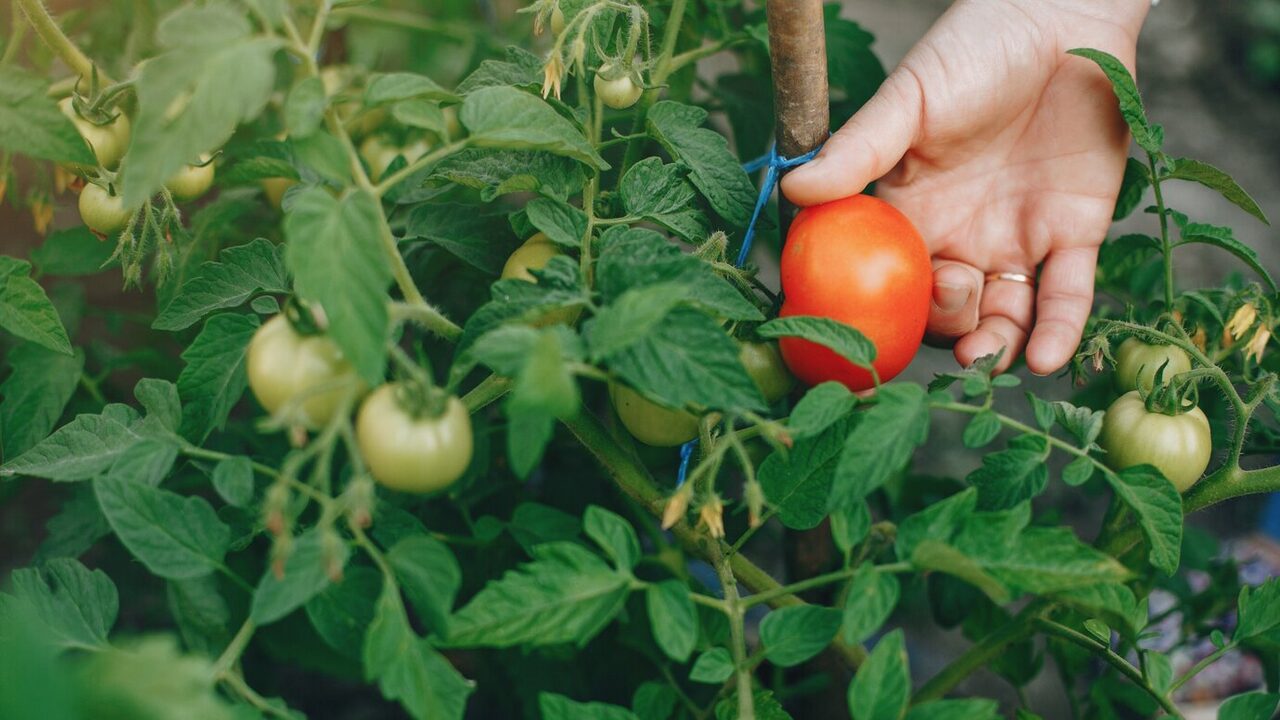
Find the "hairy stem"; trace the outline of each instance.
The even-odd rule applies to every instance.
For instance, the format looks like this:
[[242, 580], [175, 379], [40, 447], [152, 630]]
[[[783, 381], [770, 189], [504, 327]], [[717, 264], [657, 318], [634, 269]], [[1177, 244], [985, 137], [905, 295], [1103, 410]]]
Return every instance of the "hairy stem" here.
[[737, 691], [739, 720], [755, 720], [752, 672], [747, 659], [744, 620], [745, 607], [740, 599], [737, 586], [738, 582], [732, 571], [731, 564], [718, 545], [714, 545], [714, 565], [721, 584], [730, 627], [731, 650], [734, 662]]
[[1170, 716], [1177, 718], [1182, 717], [1177, 708], [1167, 695], [1159, 692], [1147, 681], [1142, 672], [1112, 650], [1110, 646], [1064, 625], [1039, 617], [1035, 622], [1036, 626], [1045, 633], [1065, 640], [1092, 652], [1117, 670], [1159, 703]]
[[[83, 78], [92, 77], [94, 70], [94, 63], [66, 36], [40, 0], [15, 0], [16, 4], [20, 7], [36, 32], [67, 65], [75, 73]], [[99, 69], [98, 73], [99, 83], [110, 85], [112, 81], [106, 74]]]

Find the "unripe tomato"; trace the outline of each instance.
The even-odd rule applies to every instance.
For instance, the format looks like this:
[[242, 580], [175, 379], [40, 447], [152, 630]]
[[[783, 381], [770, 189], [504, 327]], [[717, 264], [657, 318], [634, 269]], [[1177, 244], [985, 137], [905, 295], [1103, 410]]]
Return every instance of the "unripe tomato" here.
[[779, 353], [777, 346], [773, 343], [743, 342], [741, 346], [739, 357], [751, 378], [769, 405], [773, 404], [788, 394], [794, 385], [794, 378], [787, 369]]
[[[295, 397], [306, 395], [300, 404], [303, 425], [313, 429], [325, 426], [338, 410], [349, 388], [339, 381], [345, 379], [363, 385], [335, 342], [324, 334], [301, 335], [282, 313], [269, 320], [256, 331], [247, 351], [247, 369], [250, 387], [258, 401], [267, 411], [274, 413]], [[322, 385], [329, 389], [314, 390]]]
[[381, 178], [396, 157], [403, 155], [407, 163], [411, 163], [420, 158], [428, 152], [430, 148], [427, 142], [422, 139], [418, 139], [404, 146], [396, 146], [380, 135], [370, 135], [361, 143], [359, 152], [369, 169], [370, 179], [376, 182]]
[[120, 195], [111, 195], [107, 189], [92, 183], [86, 183], [78, 199], [78, 208], [83, 222], [92, 230], [102, 235], [112, 235], [124, 229], [133, 215], [133, 211], [126, 208]]
[[553, 34], [558, 36], [564, 32], [566, 25], [566, 18], [561, 8], [557, 5], [552, 11], [550, 18], [550, 27]]
[[625, 427], [636, 439], [645, 444], [658, 447], [671, 447], [680, 445], [697, 437], [699, 430], [699, 419], [690, 413], [661, 406], [649, 400], [629, 387], [611, 382], [609, 386], [610, 397], [617, 412]]
[[1174, 416], [1148, 411], [1139, 391], [1130, 391], [1116, 400], [1106, 412], [1099, 444], [1108, 452], [1104, 460], [1116, 471], [1143, 464], [1155, 466], [1181, 493], [1190, 488], [1203, 474], [1211, 459], [1212, 445], [1210, 426], [1204, 412], [1197, 407]]
[[130, 138], [130, 124], [128, 118], [120, 112], [113, 121], [105, 125], [97, 125], [78, 115], [74, 108], [72, 98], [68, 97], [59, 102], [60, 111], [71, 120], [80, 134], [92, 148], [100, 165], [106, 169], [113, 170], [117, 168], [128, 147]]
[[595, 77], [593, 83], [594, 90], [605, 105], [611, 108], [620, 110], [629, 108], [637, 102], [643, 92], [643, 88], [639, 82], [634, 71], [629, 71], [611, 63], [600, 68]]
[[[866, 195], [858, 195], [803, 209], [792, 223], [781, 258], [781, 283], [785, 298], [779, 316], [823, 316], [859, 329], [876, 347], [874, 366], [882, 382], [892, 379], [910, 363], [922, 341], [931, 301], [933, 275], [928, 251], [919, 233], [902, 213], [882, 200]], [[793, 336], [780, 339], [781, 353], [791, 371], [808, 386], [835, 379], [857, 392], [874, 386], [871, 373], [850, 363], [826, 347]]]
[[199, 159], [199, 164], [186, 165], [166, 181], [165, 186], [176, 200], [185, 202], [194, 200], [204, 195], [211, 187], [214, 181], [215, 173], [215, 168], [208, 155], [202, 155]]
[[[532, 275], [531, 270], [542, 270], [552, 257], [560, 254], [559, 249], [544, 233], [538, 232], [513, 252], [504, 265], [501, 276], [502, 279], [517, 279], [536, 283], [536, 278]], [[545, 327], [557, 324], [572, 325], [581, 314], [581, 309], [577, 307], [550, 309], [546, 314], [530, 324], [539, 327]]]
[[283, 197], [289, 188], [297, 184], [298, 180], [292, 178], [278, 177], [272, 178], [265, 178], [260, 181], [265, 196], [273, 208], [278, 211], [282, 208], [282, 203]]
[[1162, 379], [1166, 382], [1175, 375], [1191, 370], [1191, 359], [1185, 351], [1173, 345], [1150, 345], [1135, 337], [1130, 337], [1122, 343], [1116, 353], [1116, 381], [1121, 393], [1140, 389], [1144, 395], [1150, 392], [1153, 386], [1157, 372], [1164, 366]]
[[449, 396], [442, 414], [434, 417], [426, 416], [414, 417], [396, 397], [398, 384], [386, 384], [374, 391], [363, 403], [359, 411], [355, 429], [360, 452], [374, 479], [386, 487], [403, 492], [432, 493], [449, 487], [463, 475], [470, 463], [473, 451], [472, 427], [468, 411], [457, 397]]

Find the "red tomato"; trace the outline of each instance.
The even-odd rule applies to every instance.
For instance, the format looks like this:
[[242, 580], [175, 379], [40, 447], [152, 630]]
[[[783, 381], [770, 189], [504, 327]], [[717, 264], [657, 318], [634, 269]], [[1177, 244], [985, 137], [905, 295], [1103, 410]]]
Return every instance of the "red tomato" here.
[[[922, 341], [932, 298], [932, 270], [929, 253], [919, 233], [903, 214], [884, 201], [864, 194], [802, 209], [791, 226], [781, 257], [781, 283], [785, 298], [779, 316], [824, 316], [860, 330], [877, 348], [874, 365], [882, 383], [894, 377], [910, 363]], [[785, 337], [779, 343], [786, 365], [808, 386], [835, 379], [853, 390], [864, 390], [875, 386], [870, 373], [850, 363], [826, 347], [799, 338]]]

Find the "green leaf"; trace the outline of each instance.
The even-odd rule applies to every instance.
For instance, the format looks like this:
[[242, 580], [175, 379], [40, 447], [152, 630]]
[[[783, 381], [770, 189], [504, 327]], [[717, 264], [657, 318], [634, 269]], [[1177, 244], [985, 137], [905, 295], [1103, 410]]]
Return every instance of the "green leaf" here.
[[401, 72], [377, 75], [371, 78], [365, 91], [364, 104], [368, 107], [414, 99], [423, 99], [450, 102], [457, 100], [457, 96], [443, 88], [430, 78], [421, 74]]
[[1053, 405], [1041, 399], [1028, 390], [1025, 395], [1032, 409], [1037, 424], [1041, 430], [1048, 431], [1054, 424], [1056, 415], [1055, 410]]
[[511, 519], [508, 530], [519, 545], [528, 553], [532, 554], [532, 549], [540, 544], [561, 541], [572, 541], [577, 539], [582, 529], [581, 523], [578, 518], [554, 507], [534, 502], [523, 502], [516, 507]]
[[128, 448], [142, 438], [118, 419], [104, 415], [80, 415], [21, 455], [0, 466], [0, 475], [6, 476], [19, 475], [39, 477], [57, 481], [78, 481], [87, 480], [107, 470]]
[[884, 385], [877, 392], [875, 404], [861, 415], [857, 425], [847, 439], [835, 473], [829, 508], [847, 507], [863, 499], [886, 482], [892, 474], [902, 469], [910, 460], [916, 448], [926, 440], [929, 428], [929, 415], [925, 392], [921, 386], [908, 383]]
[[933, 504], [918, 512], [905, 518], [899, 525], [896, 539], [896, 551], [899, 559], [906, 560], [911, 557], [917, 544], [926, 539], [949, 542], [966, 520], [976, 511], [977, 491], [972, 487]]
[[787, 667], [798, 665], [815, 656], [829, 645], [840, 628], [843, 616], [839, 610], [813, 605], [797, 605], [776, 609], [766, 615], [760, 625], [760, 637], [764, 645], [765, 657], [776, 666]]
[[360, 191], [335, 199], [325, 189], [314, 187], [297, 194], [292, 207], [285, 219], [285, 234], [288, 240], [285, 260], [295, 279], [296, 289], [301, 298], [322, 305], [329, 323], [328, 335], [333, 338], [362, 378], [371, 385], [378, 385], [383, 379], [390, 322], [386, 289], [392, 278], [391, 268], [379, 244], [381, 212], [376, 200]]
[[851, 508], [843, 508], [832, 511], [830, 515], [833, 540], [840, 551], [846, 555], [867, 537], [871, 524], [870, 512], [866, 502], [854, 504]]
[[148, 427], [147, 433], [158, 432], [167, 439], [174, 439], [182, 420], [182, 411], [180, 397], [177, 387], [169, 381], [156, 378], [143, 378], [135, 384], [134, 395], [146, 412], [146, 418], [143, 424]]
[[834, 381], [827, 381], [809, 389], [792, 410], [787, 423], [788, 433], [795, 439], [799, 439], [816, 436], [841, 419], [847, 416], [859, 402], [858, 398], [841, 383]]
[[49, 434], [55, 426], [79, 384], [85, 361], [83, 352], [77, 349], [71, 356], [57, 353], [27, 341], [12, 348], [5, 354], [5, 361], [13, 370], [0, 386], [0, 446], [7, 458], [15, 458], [24, 453]]
[[548, 104], [534, 95], [509, 87], [496, 86], [475, 90], [465, 97], [459, 113], [459, 120], [469, 131], [468, 143], [472, 146], [524, 150], [539, 150], [572, 158], [600, 170], [608, 170], [610, 166], [595, 150], [578, 127], [560, 115]]
[[460, 95], [465, 95], [486, 87], [503, 86], [520, 86], [529, 89], [541, 87], [543, 59], [520, 47], [510, 46], [505, 49], [505, 60], [484, 60], [479, 67], [459, 83], [455, 92]]
[[117, 457], [107, 472], [108, 477], [140, 483], [156, 488], [171, 471], [178, 455], [178, 446], [172, 442], [153, 439], [145, 439], [131, 445]]
[[1095, 465], [1092, 458], [1082, 456], [1075, 459], [1064, 468], [1062, 476], [1065, 483], [1071, 486], [1079, 486], [1085, 483], [1092, 477], [1095, 470]]
[[350, 551], [346, 543], [334, 543], [329, 551], [335, 553], [336, 557], [327, 557], [323, 533], [320, 529], [313, 528], [294, 539], [291, 551], [285, 561], [283, 571], [279, 576], [270, 568], [265, 572], [254, 593], [250, 611], [250, 619], [259, 626], [269, 624], [282, 618], [306, 603], [330, 584], [328, 572], [331, 563], [338, 568], [345, 566]]
[[1196, 182], [1218, 192], [1226, 199], [1265, 224], [1270, 224], [1264, 212], [1247, 192], [1229, 175], [1211, 164], [1187, 158], [1170, 158], [1165, 159], [1170, 169], [1161, 179], [1176, 179]]
[[1272, 293], [1277, 291], [1276, 282], [1264, 265], [1255, 250], [1236, 239], [1231, 228], [1201, 223], [1187, 223], [1179, 222], [1181, 241], [1176, 246], [1194, 243], [1213, 245], [1229, 252], [1234, 255], [1260, 276], [1267, 284]]
[[983, 509], [1006, 509], [1039, 495], [1046, 487], [1048, 480], [1048, 469], [1045, 463], [1049, 453], [1047, 442], [1041, 436], [1023, 435], [1011, 440], [1008, 449], [984, 455], [981, 467], [970, 474], [967, 480], [978, 489], [978, 506]]
[[630, 589], [630, 577], [607, 566], [602, 560], [575, 544], [558, 542], [535, 546], [532, 550], [535, 560], [505, 574], [501, 579], [490, 582], [450, 619], [446, 641], [451, 647], [576, 644], [583, 646], [620, 612]]
[[1012, 598], [1011, 592], [1005, 584], [987, 572], [979, 562], [944, 542], [931, 539], [923, 539], [913, 545], [909, 560], [918, 570], [943, 572], [965, 581], [981, 591], [997, 604], [1008, 603]]
[[530, 223], [539, 230], [545, 233], [549, 239], [560, 245], [568, 247], [579, 247], [587, 231], [588, 221], [584, 212], [562, 201], [545, 197], [536, 198], [528, 203], [525, 208]]
[[583, 165], [574, 160], [550, 153], [537, 151], [469, 148], [439, 160], [431, 169], [427, 179], [433, 183], [452, 183], [479, 190], [481, 201], [488, 202], [508, 193], [537, 192], [545, 196], [564, 201], [581, 190], [587, 181]]
[[1135, 513], [1149, 548], [1149, 559], [1152, 565], [1170, 575], [1178, 568], [1182, 542], [1183, 518], [1181, 498], [1176, 488], [1153, 467], [1145, 465], [1127, 469], [1119, 474], [1106, 470], [1104, 476], [1118, 497]]
[[1157, 126], [1152, 126], [1147, 119], [1140, 95], [1132, 76], [1121, 61], [1109, 53], [1094, 49], [1078, 48], [1067, 51], [1068, 53], [1092, 60], [1101, 68], [1111, 82], [1113, 90], [1118, 100], [1121, 114], [1128, 125], [1136, 143], [1149, 153], [1159, 153], [1163, 142], [1163, 130]]
[[315, 132], [321, 126], [326, 105], [325, 87], [320, 77], [312, 76], [298, 81], [290, 90], [286, 100], [284, 117], [286, 130], [291, 138], [304, 138]]
[[858, 671], [848, 690], [849, 709], [853, 720], [897, 720], [903, 717], [907, 709], [911, 687], [907, 658], [902, 630], [898, 629], [883, 637]]
[[29, 340], [57, 353], [71, 355], [73, 351], [66, 331], [56, 310], [41, 286], [30, 277], [31, 265], [26, 261], [6, 256], [0, 256], [0, 328], [9, 332], [20, 338]]
[[203, 441], [213, 429], [223, 426], [233, 406], [238, 402], [247, 386], [245, 359], [249, 343], [260, 324], [257, 316], [223, 313], [209, 318], [199, 334], [180, 356], [186, 364], [178, 378], [177, 384], [183, 407], [182, 435], [191, 441]]
[[97, 165], [94, 155], [73, 124], [60, 110], [48, 93], [49, 82], [46, 78], [30, 73], [14, 64], [7, 64], [0, 68], [0, 149], [17, 153], [38, 159], [87, 165]]
[[162, 20], [156, 33], [165, 52], [140, 64], [135, 88], [139, 104], [132, 131], [133, 138], [147, 138], [146, 142], [132, 142], [121, 170], [124, 203], [128, 207], [138, 207], [161, 188], [164, 182], [182, 167], [202, 154], [224, 145], [239, 124], [258, 117], [274, 89], [275, 72], [272, 57], [281, 45], [280, 38], [255, 34], [248, 14], [230, 4], [214, 3], [182, 8]]
[[446, 632], [450, 615], [462, 581], [462, 572], [452, 551], [443, 543], [424, 534], [404, 538], [395, 544], [387, 554], [387, 559], [402, 589], [427, 627], [442, 635]]
[[957, 539], [957, 547], [981, 564], [984, 570], [1011, 588], [1025, 592], [1041, 594], [1065, 591], [1089, 585], [1124, 582], [1130, 577], [1129, 571], [1112, 557], [1083, 543], [1067, 528], [1028, 527], [1013, 542], [1003, 547], [990, 542], [969, 542], [963, 537]]
[[854, 364], [867, 369], [871, 368], [876, 355], [875, 346], [857, 329], [845, 324], [828, 318], [799, 316], [773, 319], [757, 328], [757, 334], [763, 338], [770, 339], [782, 337], [798, 337], [827, 347]]
[[214, 574], [182, 580], [173, 580], [166, 583], [166, 593], [170, 612], [173, 616], [185, 644], [191, 652], [215, 657], [225, 649], [232, 638], [231, 615], [227, 602], [221, 594]]
[[375, 607], [374, 618], [366, 633], [363, 654], [366, 679], [377, 681], [384, 697], [390, 700], [398, 700], [415, 720], [460, 720], [464, 715], [468, 696], [473, 692], [473, 684], [467, 680], [424, 638], [418, 637], [411, 628], [402, 603], [393, 583], [387, 582]]
[[241, 720], [234, 705], [218, 693], [215, 670], [211, 659], [200, 655], [181, 653], [176, 638], [170, 635], [150, 635], [122, 642], [120, 646], [89, 654], [74, 668], [76, 705], [80, 708], [91, 708], [94, 715], [107, 718], [109, 712], [123, 712], [126, 717], [142, 719], [176, 717], [206, 720]]
[[116, 248], [116, 244], [102, 241], [86, 227], [82, 225], [76, 227], [55, 231], [49, 234], [41, 246], [31, 251], [30, 258], [41, 275], [69, 277], [99, 274], [106, 266], [119, 264], [112, 258]]
[[219, 496], [232, 506], [246, 508], [252, 502], [254, 493], [254, 472], [250, 458], [243, 456], [232, 456], [219, 461], [214, 467], [211, 477], [212, 483]]
[[59, 510], [46, 524], [46, 536], [35, 556], [36, 562], [62, 557], [80, 557], [98, 541], [110, 533], [110, 528], [99, 507], [96, 497], [90, 484], [75, 485]]
[[1146, 627], [1148, 618], [1147, 605], [1145, 601], [1139, 602], [1132, 591], [1126, 585], [1107, 583], [1065, 589], [1053, 594], [1054, 599], [1072, 607], [1082, 613], [1101, 617], [1111, 626], [1120, 631], [1126, 638], [1133, 639]]
[[1280, 702], [1280, 694], [1273, 693], [1251, 692], [1232, 697], [1224, 702], [1218, 710], [1218, 720], [1257, 720], [1274, 717]]
[[[755, 690], [752, 694], [756, 720], [792, 720], [792, 716], [788, 714], [772, 691], [766, 690]], [[739, 696], [735, 693], [716, 704], [715, 710], [715, 720], [736, 720], [740, 717], [738, 705], [739, 701]]]
[[640, 684], [633, 695], [631, 705], [633, 711], [640, 720], [669, 720], [679, 701], [679, 697], [672, 687], [662, 682], [654, 681], [647, 681]]
[[112, 529], [128, 550], [154, 574], [169, 579], [193, 578], [209, 574], [220, 567], [230, 542], [230, 529], [219, 518], [208, 502], [199, 497], [186, 497], [130, 480], [108, 475], [95, 478], [94, 485], [99, 503]]
[[1243, 587], [1238, 598], [1238, 624], [1232, 640], [1238, 642], [1267, 633], [1280, 626], [1280, 579], [1272, 578], [1256, 588]]
[[598, 702], [579, 702], [558, 694], [541, 692], [537, 698], [542, 720], [638, 720], [637, 716], [629, 709]]
[[40, 567], [13, 570], [10, 580], [14, 596], [24, 601], [47, 630], [49, 639], [60, 648], [71, 649], [98, 650], [110, 647], [108, 636], [117, 618], [119, 602], [116, 586], [103, 570], [90, 570], [75, 559], [60, 558], [51, 560]]
[[1126, 163], [1121, 188], [1117, 198], [1113, 216], [1113, 221], [1121, 220], [1129, 216], [1140, 203], [1151, 183], [1150, 171], [1147, 166], [1135, 158], [1129, 157]]
[[701, 127], [709, 115], [701, 108], [666, 100], [655, 103], [646, 114], [648, 131], [674, 159], [689, 168], [689, 179], [708, 201], [713, 209], [732, 226], [740, 228], [748, 225], [754, 205], [756, 192], [738, 160], [729, 149], [726, 139], [718, 133]]
[[341, 582], [329, 584], [324, 590], [309, 600], [305, 606], [305, 611], [312, 625], [329, 646], [346, 656], [357, 660], [361, 659], [365, 634], [375, 615], [376, 605], [382, 586], [382, 575], [372, 568], [360, 566], [349, 566]]
[[729, 651], [722, 647], [715, 647], [703, 653], [698, 657], [690, 671], [689, 679], [694, 682], [710, 684], [720, 684], [734, 674], [733, 663]]
[[912, 707], [906, 715], [906, 720], [1000, 720], [999, 705], [996, 701], [987, 699], [957, 699], [933, 701]]
[[619, 191], [623, 206], [628, 215], [648, 220], [661, 225], [688, 242], [701, 242], [709, 232], [709, 221], [695, 206], [696, 191], [686, 178], [687, 169], [677, 164], [664, 164], [660, 158], [649, 157], [633, 165], [620, 182]]
[[975, 415], [967, 425], [962, 436], [964, 446], [973, 449], [980, 448], [992, 442], [1000, 433], [1002, 426], [998, 414], [992, 410], [986, 409]]
[[842, 633], [847, 644], [861, 643], [877, 631], [887, 620], [896, 606], [900, 592], [899, 582], [892, 573], [878, 571], [869, 563], [861, 566], [851, 579], [845, 594], [846, 600], [843, 612]]
[[833, 472], [839, 462], [851, 424], [842, 422], [831, 426], [828, 430], [817, 436], [796, 440], [790, 451], [771, 453], [758, 468], [758, 479], [769, 503], [778, 510], [780, 520], [787, 527], [799, 530], [808, 530], [818, 526], [829, 513]]
[[173, 331], [186, 329], [212, 311], [239, 306], [259, 293], [287, 293], [290, 289], [282, 258], [282, 248], [263, 238], [259, 238], [246, 244], [225, 249], [221, 252], [219, 261], [205, 263], [183, 283], [181, 289], [159, 314], [151, 326], [155, 329]]
[[[681, 408], [692, 405], [714, 409], [764, 411], [764, 400], [739, 359], [739, 347], [715, 319], [693, 309], [675, 308], [645, 334], [619, 350], [611, 350], [605, 357], [611, 370], [618, 374], [627, 384], [667, 406]], [[590, 327], [588, 336], [594, 351], [597, 346], [597, 333], [608, 327], [603, 313]], [[626, 330], [619, 324], [614, 332], [621, 335]]]
[[612, 560], [617, 569], [627, 571], [635, 567], [642, 553], [639, 540], [633, 528], [624, 518], [613, 512], [595, 505], [590, 505], [585, 512], [583, 527], [586, 535], [598, 544]]
[[680, 663], [686, 662], [692, 653], [699, 638], [699, 626], [697, 612], [690, 595], [690, 591], [684, 583], [673, 579], [649, 585], [646, 591], [646, 604], [651, 628], [658, 645], [667, 656]]

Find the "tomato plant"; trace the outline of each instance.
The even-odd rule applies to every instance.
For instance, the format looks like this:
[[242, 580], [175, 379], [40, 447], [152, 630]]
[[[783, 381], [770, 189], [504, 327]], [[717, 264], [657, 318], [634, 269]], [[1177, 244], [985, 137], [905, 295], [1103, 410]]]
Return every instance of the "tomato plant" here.
[[927, 248], [908, 219], [886, 203], [870, 196], [861, 195], [801, 210], [792, 224], [781, 259], [781, 282], [785, 300], [779, 316], [823, 316], [857, 328], [875, 347], [875, 376], [829, 349], [801, 338], [782, 338], [781, 351], [788, 365], [801, 381], [811, 385], [834, 379], [855, 390], [864, 390], [896, 377], [910, 363], [922, 341], [931, 300], [932, 274]]
[[[1240, 668], [1223, 720], [1267, 718], [1280, 702], [1280, 582], [1240, 568], [1201, 511], [1252, 512], [1244, 497], [1280, 490], [1280, 356], [1270, 350], [1280, 296], [1249, 226], [1222, 228], [1169, 207], [1173, 184], [1197, 184], [1265, 223], [1266, 213], [1224, 170], [1170, 152], [1120, 60], [1085, 48], [1064, 64], [1089, 88], [1113, 88], [1140, 154], [1127, 167], [1114, 216], [1151, 206], [1101, 247], [1097, 301], [1067, 379], [999, 373], [994, 355], [922, 382], [916, 356], [932, 300], [926, 242], [901, 212], [868, 194], [778, 216], [754, 169], [785, 154], [771, 105], [771, 55], [797, 43], [767, 41], [792, 3], [534, 0], [519, 12], [505, 3], [294, 2], [194, 1], [83, 3], [72, 13], [20, 0], [0, 18], [0, 192], [7, 232], [0, 267], [0, 665], [0, 718], [357, 718], [362, 717], [707, 720], [844, 716], [872, 720], [1178, 717], [1211, 669]], [[831, 6], [822, 27], [835, 124], [847, 119], [886, 78], [866, 30]], [[1173, 263], [1193, 243], [1242, 265], [1207, 287]], [[1012, 689], [966, 681], [985, 669]]]

